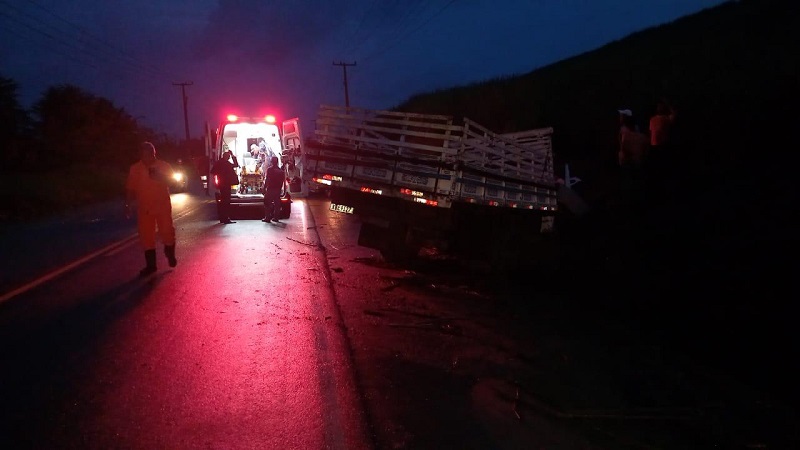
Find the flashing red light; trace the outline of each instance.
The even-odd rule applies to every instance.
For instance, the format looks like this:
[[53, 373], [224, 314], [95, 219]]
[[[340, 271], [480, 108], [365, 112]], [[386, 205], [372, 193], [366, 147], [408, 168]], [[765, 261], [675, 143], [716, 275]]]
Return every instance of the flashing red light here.
[[401, 188], [399, 193], [416, 197], [423, 197], [424, 195], [422, 192], [409, 189], [405, 188]]
[[227, 114], [227, 120], [230, 122], [235, 122], [239, 120], [238, 116], [233, 114], [229, 114], [228, 116]]
[[382, 195], [382, 190], [380, 189], [375, 189], [363, 186], [360, 189], [361, 192], [373, 194], [378, 195]]
[[438, 201], [425, 199], [423, 198], [414, 198], [414, 201], [430, 206], [438, 206]]
[[276, 119], [274, 115], [266, 115], [265, 117], [265, 121], [268, 123], [275, 123], [276, 121]]

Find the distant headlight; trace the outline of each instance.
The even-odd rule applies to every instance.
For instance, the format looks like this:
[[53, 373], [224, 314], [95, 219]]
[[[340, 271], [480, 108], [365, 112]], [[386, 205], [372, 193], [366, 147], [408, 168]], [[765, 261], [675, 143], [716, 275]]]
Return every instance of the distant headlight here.
[[179, 172], [174, 172], [173, 175], [174, 180], [179, 181], [181, 181], [183, 178], [183, 174]]

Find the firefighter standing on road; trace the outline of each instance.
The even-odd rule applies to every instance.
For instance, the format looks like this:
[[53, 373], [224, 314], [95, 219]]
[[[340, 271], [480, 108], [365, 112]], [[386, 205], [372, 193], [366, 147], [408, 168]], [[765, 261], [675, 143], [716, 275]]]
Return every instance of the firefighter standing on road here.
[[137, 226], [139, 238], [144, 251], [146, 265], [140, 272], [140, 276], [145, 276], [156, 272], [156, 231], [164, 247], [164, 253], [171, 268], [177, 265], [175, 254], [175, 230], [173, 222], [169, 186], [173, 171], [170, 165], [166, 162], [156, 158], [156, 150], [151, 142], [143, 142], [140, 146], [140, 161], [131, 166], [126, 183], [126, 202], [124, 206], [126, 217], [130, 217], [131, 207], [132, 202], [137, 201]]

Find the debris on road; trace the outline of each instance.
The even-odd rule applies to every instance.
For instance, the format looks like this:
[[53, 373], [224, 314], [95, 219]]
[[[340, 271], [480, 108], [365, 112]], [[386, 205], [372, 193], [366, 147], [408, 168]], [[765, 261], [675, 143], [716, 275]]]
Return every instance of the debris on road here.
[[309, 243], [302, 241], [298, 240], [287, 236], [286, 239], [305, 245], [313, 247], [324, 247], [320, 244]]

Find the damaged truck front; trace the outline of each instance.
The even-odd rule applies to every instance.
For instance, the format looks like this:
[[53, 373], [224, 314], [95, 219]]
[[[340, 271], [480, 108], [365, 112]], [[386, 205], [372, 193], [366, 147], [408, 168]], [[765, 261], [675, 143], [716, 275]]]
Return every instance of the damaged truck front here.
[[306, 141], [304, 178], [310, 185], [330, 192], [330, 208], [335, 211], [358, 216], [361, 222], [359, 245], [378, 249], [387, 260], [403, 260], [417, 255], [422, 246], [486, 261], [494, 265], [505, 265], [530, 257], [529, 253], [552, 232], [554, 215], [558, 208], [551, 141], [552, 127], [504, 134], [497, 134], [466, 118], [458, 124], [449, 116], [348, 108], [323, 105], [318, 112], [315, 133]]

